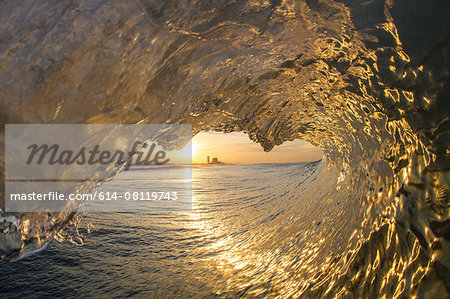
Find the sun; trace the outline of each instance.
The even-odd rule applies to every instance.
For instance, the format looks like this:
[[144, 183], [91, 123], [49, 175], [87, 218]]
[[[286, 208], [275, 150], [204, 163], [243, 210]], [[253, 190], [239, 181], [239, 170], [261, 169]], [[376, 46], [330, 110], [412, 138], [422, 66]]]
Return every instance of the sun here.
[[196, 153], [198, 149], [198, 144], [197, 144], [191, 140], [192, 141], [189, 141], [183, 149], [178, 151], [178, 152], [183, 158], [188, 159], [192, 159], [192, 158]]
[[196, 154], [199, 147], [198, 144], [192, 141], [190, 141], [192, 146], [192, 156], [194, 156]]

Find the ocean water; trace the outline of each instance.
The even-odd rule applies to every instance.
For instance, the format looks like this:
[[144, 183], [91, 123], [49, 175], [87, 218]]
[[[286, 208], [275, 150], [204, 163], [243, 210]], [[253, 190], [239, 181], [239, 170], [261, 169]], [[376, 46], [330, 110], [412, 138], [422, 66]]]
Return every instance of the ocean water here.
[[[318, 227], [327, 220], [323, 212], [314, 208], [316, 198], [306, 196], [308, 189], [320, 170], [320, 162], [306, 163], [258, 164], [213, 166], [194, 166], [192, 171], [193, 207], [191, 212], [84, 213], [78, 232], [84, 235], [83, 244], [53, 241], [45, 249], [17, 261], [0, 265], [0, 293], [8, 298], [28, 296], [37, 297], [60, 296], [68, 297], [93, 296], [176, 296], [254, 295], [263, 294], [270, 290], [265, 288], [276, 282], [275, 293], [281, 286], [277, 276], [280, 271], [292, 272], [284, 278], [298, 279], [298, 286], [291, 283], [284, 286], [282, 293], [286, 295], [302, 284], [297, 269], [306, 266], [293, 254], [299, 249], [312, 246], [319, 250], [320, 244], [300, 232], [300, 223], [306, 219], [314, 219], [310, 225]], [[113, 191], [119, 186], [124, 189], [130, 188], [128, 179], [132, 179], [136, 190], [145, 190], [155, 179], [154, 170], [133, 169], [101, 187], [106, 191]], [[176, 171], [172, 168], [158, 170], [160, 177], [176, 179]], [[277, 244], [295, 242], [295, 248], [288, 246], [278, 248]], [[306, 190], [298, 194], [298, 189]]]
[[[133, 279], [101, 279], [103, 273], [121, 272], [121, 266], [106, 265], [92, 269], [111, 293], [124, 291], [119, 284], [143, 282], [148, 276], [139, 267], [162, 271], [161, 258], [145, 265], [143, 256], [155, 248], [169, 271], [154, 276], [154, 291], [163, 279], [183, 290], [175, 294], [218, 294], [223, 296], [348, 297], [396, 297], [439, 298], [448, 296], [450, 287], [450, 155], [449, 146], [450, 42], [450, 2], [446, 0], [282, 0], [157, 0], [111, 1], [107, 0], [27, 1], [4, 0], [0, 2], [0, 118], [4, 124], [192, 124], [192, 136], [202, 131], [243, 132], [267, 151], [287, 141], [301, 139], [323, 149], [324, 159], [304, 182], [304, 171], [293, 168], [238, 170], [220, 174], [221, 184], [215, 183], [213, 174], [205, 175], [200, 182], [194, 182], [194, 213], [167, 220], [170, 214], [159, 215], [153, 231], [171, 231], [185, 246], [173, 246], [173, 240], [164, 233], [153, 235], [165, 250], [153, 246], [125, 261], [122, 257], [135, 251], [120, 252], [114, 258], [98, 259], [106, 262], [129, 263]], [[78, 233], [77, 215], [70, 213], [4, 213], [0, 212], [0, 255], [2, 269], [7, 269], [1, 288], [9, 288], [25, 280], [28, 285], [42, 278], [27, 271], [39, 266], [62, 269], [58, 262], [67, 260], [74, 250], [87, 251], [82, 247], [52, 243], [47, 250], [21, 261], [11, 262], [45, 246], [54, 239], [83, 243]], [[112, 234], [98, 241], [88, 241], [101, 236], [102, 229], [83, 239], [87, 248], [118, 244], [152, 243], [152, 229], [139, 230], [148, 224], [142, 216], [119, 213], [102, 219], [105, 233], [125, 227], [117, 236]], [[71, 284], [71, 280], [50, 276], [47, 289]], [[3, 125], [0, 135], [0, 179], [4, 179]], [[67, 272], [74, 282], [78, 276], [86, 282], [80, 289], [89, 289], [89, 277]], [[175, 140], [166, 145], [180, 149], [185, 145]], [[173, 252], [186, 259], [184, 263], [174, 262]], [[233, 180], [248, 188], [235, 192]], [[0, 204], [4, 203], [4, 185], [0, 184]], [[122, 239], [132, 227], [144, 234], [133, 233]], [[82, 259], [74, 256], [68, 263], [77, 264]], [[171, 295], [169, 288], [160, 288], [162, 294]], [[44, 255], [52, 255], [53, 262], [46, 261]]]

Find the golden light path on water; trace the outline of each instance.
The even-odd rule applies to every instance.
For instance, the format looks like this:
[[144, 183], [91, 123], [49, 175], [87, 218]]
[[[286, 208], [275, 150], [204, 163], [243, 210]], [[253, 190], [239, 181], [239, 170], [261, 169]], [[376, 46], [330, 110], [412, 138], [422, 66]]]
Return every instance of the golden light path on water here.
[[[266, 247], [265, 243], [272, 243], [274, 238], [278, 245], [286, 240], [280, 239], [268, 226], [262, 226], [260, 232], [242, 230], [240, 225], [245, 226], [258, 218], [257, 211], [246, 212], [246, 202], [227, 204], [227, 196], [234, 197], [238, 194], [244, 198], [261, 198], [261, 193], [253, 190], [238, 182], [246, 179], [237, 175], [233, 192], [224, 192], [224, 189], [216, 186], [221, 184], [220, 175], [212, 179], [204, 176], [204, 171], [201, 167], [193, 168], [193, 211], [187, 214], [188, 220], [185, 224], [196, 232], [200, 231], [205, 233], [205, 237], [213, 241], [206, 246], [197, 248], [192, 254], [196, 255], [195, 251], [203, 253], [210, 252], [209, 257], [205, 259], [196, 267], [208, 269], [207, 273], [214, 273], [213, 276], [203, 277], [204, 281], [218, 294], [235, 293], [239, 290], [252, 289], [247, 295], [255, 295], [264, 293], [268, 284], [272, 286], [274, 292], [282, 292], [287, 296], [296, 294], [305, 287], [305, 281], [291, 279], [295, 274], [292, 267], [300, 258], [303, 262], [297, 271], [306, 270], [319, 254], [320, 245], [324, 242], [324, 238], [316, 242], [304, 243], [300, 252], [284, 252], [285, 248], [295, 244], [286, 243], [281, 248]], [[210, 194], [222, 189], [221, 200], [216, 200], [217, 194]], [[266, 240], [255, 237], [256, 233], [266, 236]]]
[[[128, 215], [104, 220], [109, 232], [104, 239], [97, 235], [99, 244], [133, 243], [134, 247], [153, 241], [166, 251], [141, 252], [127, 260], [127, 252], [115, 258], [140, 279], [141, 286], [150, 286], [143, 274], [129, 266], [151, 261], [147, 266], [156, 274], [164, 268], [178, 284], [175, 292], [185, 289], [185, 276], [198, 281], [193, 291], [206, 284], [224, 297], [260, 295], [270, 297], [286, 295], [312, 297], [448, 297], [450, 256], [449, 235], [449, 91], [448, 1], [398, 0], [263, 1], [243, 0], [216, 2], [203, 0], [183, 1], [92, 1], [67, 2], [0, 1], [1, 71], [0, 113], [4, 123], [67, 124], [190, 124], [193, 134], [215, 131], [246, 135], [255, 145], [273, 153], [279, 148], [304, 140], [322, 149], [327, 160], [300, 168], [290, 165], [283, 167], [231, 165], [210, 172], [193, 166], [194, 214], [182, 214], [191, 220], [175, 220], [166, 215], [156, 219], [158, 231], [152, 236], [133, 226], [133, 235], [122, 239], [128, 228], [120, 225], [140, 217]], [[0, 214], [0, 259], [13, 260], [42, 248], [57, 236], [78, 237], [73, 214], [49, 213]], [[197, 143], [195, 163], [205, 163], [207, 155], [232, 164], [264, 159], [266, 152], [252, 150], [241, 160], [222, 152], [202, 151], [202, 143]], [[180, 225], [194, 226], [197, 237], [186, 239]], [[110, 290], [120, 292], [128, 287], [117, 276]], [[104, 255], [102, 270], [116, 269]], [[63, 259], [72, 253], [70, 247], [54, 255]], [[171, 286], [152, 289], [152, 294], [167, 293]], [[184, 263], [163, 254], [172, 249]], [[183, 147], [182, 141], [173, 139], [169, 146]], [[182, 245], [197, 253], [187, 257]], [[191, 161], [187, 149], [179, 155]], [[155, 270], [151, 265], [162, 262], [164, 267]], [[151, 220], [138, 220], [152, 229]], [[163, 283], [163, 278], [155, 274], [153, 280]], [[0, 167], [5, 159], [0, 146]], [[86, 183], [83, 190], [95, 187], [92, 183]], [[6, 280], [15, 273], [11, 267]], [[111, 164], [110, 173], [119, 170]]]

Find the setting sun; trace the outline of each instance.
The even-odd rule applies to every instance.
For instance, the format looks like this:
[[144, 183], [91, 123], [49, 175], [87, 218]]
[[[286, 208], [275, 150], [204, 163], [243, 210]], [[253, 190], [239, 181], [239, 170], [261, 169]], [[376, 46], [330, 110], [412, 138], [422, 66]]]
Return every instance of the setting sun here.
[[179, 155], [183, 158], [187, 159], [191, 159], [194, 153], [194, 148], [192, 140], [190, 140], [182, 150], [177, 151]]
[[194, 157], [194, 156], [197, 152], [198, 148], [198, 144], [196, 142], [190, 141], [192, 147], [191, 151], [192, 149], [192, 157]]
[[226, 133], [216, 132], [201, 132], [194, 137], [192, 143], [192, 163], [207, 163], [207, 158], [209, 155], [211, 159], [216, 158], [220, 161], [227, 163], [236, 164], [269, 163], [295, 162], [316, 161], [322, 158], [323, 153], [320, 149], [305, 141], [300, 140], [296, 140], [292, 142], [285, 142], [280, 146], [276, 146], [271, 152], [265, 152], [261, 145], [249, 139], [248, 135], [241, 132]]

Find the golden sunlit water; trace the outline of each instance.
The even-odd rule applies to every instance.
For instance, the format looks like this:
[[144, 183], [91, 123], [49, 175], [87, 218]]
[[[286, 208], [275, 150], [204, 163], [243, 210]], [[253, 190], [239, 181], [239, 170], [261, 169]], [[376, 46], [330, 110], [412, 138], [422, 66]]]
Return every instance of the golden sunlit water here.
[[[211, 131], [246, 135], [266, 151], [302, 139], [323, 150], [324, 158], [320, 163], [248, 165], [193, 166], [193, 211], [188, 213], [133, 214], [123, 213], [85, 215], [85, 221], [77, 222], [82, 214], [52, 213], [0, 213], [0, 258], [8, 262], [45, 249], [14, 263], [2, 262], [1, 290], [12, 295], [106, 296], [199, 297], [330, 297], [362, 298], [391, 297], [443, 298], [449, 295], [449, 106], [449, 1], [401, 0], [268, 1], [264, 0], [211, 1], [157, 0], [119, 1], [89, 1], [22, 2], [2, 0], [0, 7], [0, 113], [3, 123], [84, 124], [192, 124], [193, 135]], [[179, 139], [165, 145], [181, 149], [181, 155], [190, 158]], [[6, 160], [1, 146], [1, 166]], [[194, 150], [200, 151], [199, 144], [192, 143]]]

